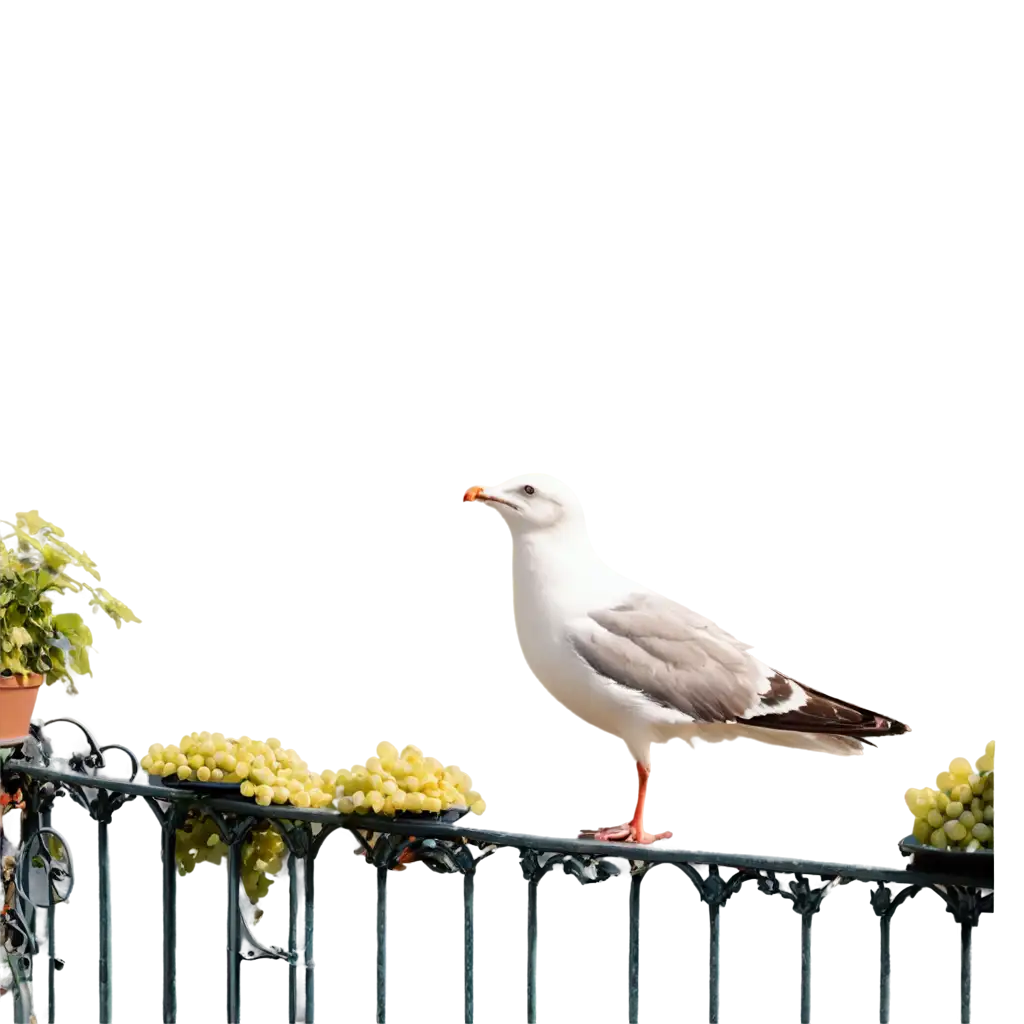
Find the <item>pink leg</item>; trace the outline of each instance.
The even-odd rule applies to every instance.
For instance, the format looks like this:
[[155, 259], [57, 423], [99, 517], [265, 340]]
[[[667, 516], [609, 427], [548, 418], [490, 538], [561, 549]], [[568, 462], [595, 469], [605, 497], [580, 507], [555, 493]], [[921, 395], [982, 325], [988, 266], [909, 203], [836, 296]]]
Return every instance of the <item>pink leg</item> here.
[[638, 781], [638, 798], [633, 818], [630, 822], [617, 826], [593, 830], [582, 830], [578, 838], [589, 838], [604, 841], [650, 844], [658, 840], [671, 838], [672, 832], [656, 834], [647, 833], [643, 827], [643, 813], [647, 784], [650, 773], [641, 763], [637, 761]]

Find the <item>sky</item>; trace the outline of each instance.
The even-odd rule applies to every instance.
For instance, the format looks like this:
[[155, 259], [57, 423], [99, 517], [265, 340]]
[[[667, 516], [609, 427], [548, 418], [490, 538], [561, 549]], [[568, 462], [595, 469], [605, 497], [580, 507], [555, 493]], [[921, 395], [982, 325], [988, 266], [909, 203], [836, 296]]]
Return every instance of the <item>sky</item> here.
[[1008, 665], [1024, 663], [1024, 473], [570, 473], [586, 487], [600, 538], [616, 559], [648, 580], [676, 589], [728, 626], [758, 641], [772, 655], [788, 662], [830, 665]]

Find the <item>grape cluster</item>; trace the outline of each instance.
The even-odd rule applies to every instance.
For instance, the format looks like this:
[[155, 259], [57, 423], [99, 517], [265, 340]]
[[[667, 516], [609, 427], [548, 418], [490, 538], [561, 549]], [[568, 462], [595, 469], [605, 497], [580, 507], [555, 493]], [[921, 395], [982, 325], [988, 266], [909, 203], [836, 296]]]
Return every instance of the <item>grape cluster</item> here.
[[400, 751], [387, 741], [378, 744], [376, 756], [369, 758], [364, 765], [353, 765], [352, 769], [338, 771], [335, 785], [335, 805], [342, 814], [363, 813], [391, 816], [400, 811], [423, 812], [439, 812], [452, 808], [466, 808], [481, 815], [487, 807], [480, 794], [472, 790], [472, 779], [456, 765], [445, 766], [434, 757], [425, 757], [420, 749], [410, 744]]
[[[174, 777], [183, 782], [214, 782], [237, 785], [240, 794], [262, 806], [287, 803], [299, 808], [324, 808], [334, 804], [343, 814], [362, 813], [393, 815], [398, 811], [439, 812], [452, 808], [467, 808], [482, 815], [486, 803], [472, 788], [472, 779], [456, 765], [446, 767], [411, 744], [401, 751], [386, 741], [377, 746], [377, 755], [350, 770], [311, 772], [306, 762], [275, 738], [260, 741], [244, 736], [234, 740], [220, 733], [194, 732], [181, 738], [179, 745], [152, 744], [140, 764], [151, 776]], [[241, 874], [244, 891], [253, 904], [266, 895], [274, 875], [281, 871], [288, 858], [284, 840], [268, 819], [253, 825], [241, 845]], [[229, 851], [214, 821], [199, 808], [193, 808], [176, 833], [176, 861], [180, 875], [188, 874], [201, 862], [219, 864]]]
[[192, 872], [197, 863], [207, 862], [219, 865], [229, 851], [213, 819], [197, 811], [191, 811], [182, 826], [176, 830], [176, 841], [175, 852], [178, 871], [181, 876]]
[[[286, 850], [283, 838], [273, 827], [270, 821], [265, 820], [252, 827], [241, 846], [241, 874], [244, 891], [253, 904], [266, 895], [272, 882], [271, 876], [280, 872], [286, 861]], [[228, 853], [228, 849], [213, 819], [198, 810], [191, 810], [181, 828], [176, 830], [175, 855], [179, 874], [183, 876], [193, 871], [197, 863], [205, 862], [219, 864]]]
[[270, 876], [279, 873], [286, 862], [287, 852], [283, 838], [268, 820], [264, 820], [250, 830], [242, 847], [241, 856], [241, 874], [243, 887], [249, 899], [253, 904], [266, 895], [272, 882]]
[[994, 848], [994, 763], [995, 741], [987, 743], [985, 754], [976, 761], [974, 772], [968, 760], [959, 756], [951, 762], [948, 771], [940, 773], [936, 780], [937, 789], [908, 789], [905, 795], [906, 803], [915, 817], [913, 835], [920, 842], [933, 847], [972, 851]]
[[227, 738], [222, 733], [194, 732], [182, 737], [179, 745], [153, 744], [140, 763], [149, 774], [166, 778], [173, 775], [184, 781], [237, 783], [241, 795], [263, 806], [288, 803], [301, 808], [323, 808], [329, 806], [335, 797], [336, 772], [310, 772], [307, 764], [293, 749], [285, 749], [275, 737], [260, 742], [243, 735], [239, 739]]

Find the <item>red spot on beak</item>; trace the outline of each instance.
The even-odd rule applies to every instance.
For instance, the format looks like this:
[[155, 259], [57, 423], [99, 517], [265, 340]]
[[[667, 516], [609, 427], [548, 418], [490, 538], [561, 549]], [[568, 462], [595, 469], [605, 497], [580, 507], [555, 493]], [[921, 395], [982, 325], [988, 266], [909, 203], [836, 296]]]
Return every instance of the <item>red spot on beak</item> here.
[[473, 501], [477, 499], [483, 492], [483, 487], [477, 486], [471, 486], [465, 493], [463, 499], [464, 502]]

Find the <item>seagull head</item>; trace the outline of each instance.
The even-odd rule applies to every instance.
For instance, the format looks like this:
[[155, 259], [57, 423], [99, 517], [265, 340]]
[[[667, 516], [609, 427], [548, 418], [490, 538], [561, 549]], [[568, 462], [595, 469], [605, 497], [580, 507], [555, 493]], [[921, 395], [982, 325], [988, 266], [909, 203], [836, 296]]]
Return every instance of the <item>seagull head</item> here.
[[492, 487], [472, 486], [465, 492], [463, 500], [489, 504], [501, 515], [514, 535], [562, 527], [583, 526], [583, 514], [578, 499], [568, 486], [550, 475], [536, 473], [518, 476]]

